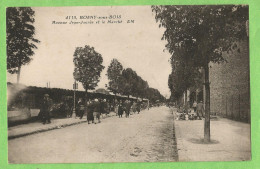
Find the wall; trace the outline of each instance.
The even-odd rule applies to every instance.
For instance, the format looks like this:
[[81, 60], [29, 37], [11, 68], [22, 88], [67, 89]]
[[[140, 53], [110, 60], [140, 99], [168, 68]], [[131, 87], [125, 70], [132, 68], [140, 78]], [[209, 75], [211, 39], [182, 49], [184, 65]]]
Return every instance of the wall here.
[[210, 104], [211, 108], [211, 113], [216, 113], [225, 117], [243, 121], [249, 121], [250, 117], [250, 105], [249, 82], [249, 50], [248, 41], [244, 41], [239, 43], [238, 44], [240, 51], [241, 52], [235, 51], [231, 53], [226, 53], [223, 55], [227, 62], [219, 64], [215, 63], [216, 64], [211, 64], [210, 72], [211, 102]]

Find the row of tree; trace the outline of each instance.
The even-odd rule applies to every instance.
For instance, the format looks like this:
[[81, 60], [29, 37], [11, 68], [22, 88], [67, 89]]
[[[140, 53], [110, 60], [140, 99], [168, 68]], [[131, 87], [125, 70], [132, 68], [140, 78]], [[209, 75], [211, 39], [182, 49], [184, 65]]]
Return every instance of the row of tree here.
[[146, 98], [150, 100], [152, 102], [156, 102], [157, 100], [162, 101], [165, 99], [160, 93], [157, 89], [151, 88], [149, 87], [148, 82], [142, 79], [135, 71], [130, 68], [128, 68], [124, 69], [121, 63], [116, 59], [112, 59], [112, 60], [107, 70], [107, 74], [109, 82], [108, 85], [108, 89], [112, 91], [115, 95], [118, 94], [127, 95], [127, 96], [131, 95], [138, 98]]
[[[146, 98], [152, 101], [152, 102], [156, 102], [158, 100], [163, 102], [164, 98], [157, 89], [149, 88], [148, 82], [144, 80], [139, 76], [138, 76], [136, 72], [130, 68], [124, 69], [121, 63], [117, 59], [113, 59], [107, 69], [107, 76], [109, 81], [108, 85], [108, 89], [114, 93], [115, 95], [119, 94], [129, 96], [134, 96], [140, 98]], [[103, 61], [102, 55], [95, 51], [93, 47], [87, 45], [84, 47], [77, 47], [74, 53], [74, 66], [75, 64], [74, 73], [74, 80], [81, 82], [83, 86], [86, 91], [95, 89], [98, 84], [102, 70], [104, 69], [104, 66], [102, 65]]]
[[172, 97], [176, 99], [180, 97], [184, 91], [201, 83], [201, 78], [203, 74], [204, 79], [202, 79], [205, 87], [205, 116], [204, 139], [206, 142], [210, 141], [210, 94], [209, 71], [209, 63], [222, 63], [226, 61], [222, 54], [226, 52], [232, 52], [235, 50], [240, 51], [236, 43], [242, 40], [248, 40], [247, 32], [248, 26], [248, 6], [238, 5], [240, 6], [230, 5], [203, 6], [197, 5], [199, 6], [152, 6], [152, 11], [156, 14], [155, 17], [156, 21], [159, 22], [159, 27], [164, 27], [165, 29], [162, 39], [167, 41], [166, 47], [172, 56], [171, 58], [172, 72], [169, 76], [168, 84], [172, 94]]

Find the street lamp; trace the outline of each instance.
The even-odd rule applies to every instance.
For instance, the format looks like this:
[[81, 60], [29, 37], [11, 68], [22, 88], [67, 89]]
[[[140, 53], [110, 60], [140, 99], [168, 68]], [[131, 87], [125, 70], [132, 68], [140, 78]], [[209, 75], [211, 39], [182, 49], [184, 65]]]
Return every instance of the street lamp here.
[[[80, 76], [80, 73], [78, 69], [74, 71], [73, 75], [75, 80], [73, 85], [74, 95], [74, 103], [72, 117], [75, 117], [76, 119], [76, 91], [78, 88], [78, 82], [77, 84], [76, 80], [79, 80]], [[76, 65], [77, 64], [77, 60], [75, 60]]]
[[76, 83], [76, 79], [73, 85], [74, 95], [74, 102], [73, 109], [72, 118], [76, 118], [76, 91], [78, 88], [78, 83]]

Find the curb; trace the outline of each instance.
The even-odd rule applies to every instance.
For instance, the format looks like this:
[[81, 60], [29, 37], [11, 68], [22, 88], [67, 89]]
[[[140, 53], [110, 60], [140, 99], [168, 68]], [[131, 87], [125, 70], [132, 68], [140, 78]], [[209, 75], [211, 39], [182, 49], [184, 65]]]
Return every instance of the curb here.
[[179, 128], [178, 124], [177, 126], [174, 120], [175, 132], [176, 142], [178, 157], [178, 162], [183, 162], [188, 161], [188, 160], [187, 156], [188, 157], [186, 153], [187, 151], [184, 146], [183, 143], [182, 136], [181, 138], [181, 133], [179, 129]]
[[[8, 136], [8, 140], [10, 140], [26, 136], [35, 134], [44, 132], [53, 130], [58, 129], [59, 129], [70, 126], [79, 124], [87, 122], [87, 120], [83, 120], [81, 121], [68, 124], [64, 124], [59, 126], [56, 126], [44, 129], [41, 129], [34, 131], [26, 133], [19, 134], [10, 136]], [[102, 119], [111, 118], [109, 117], [113, 117], [116, 115], [112, 115], [110, 116], [103, 116]]]
[[182, 137], [181, 136], [181, 132], [178, 125], [177, 126], [176, 121], [174, 118], [174, 126], [175, 136], [176, 146], [178, 157], [177, 161], [180, 162], [190, 161], [188, 159], [187, 153], [186, 155], [187, 151], [184, 146], [183, 143]]
[[60, 129], [66, 127], [79, 124], [87, 122], [87, 120], [83, 121], [81, 121], [73, 123], [60, 125], [61, 126], [55, 126], [50, 128], [42, 129], [31, 132], [20, 134], [15, 135], [11, 136], [8, 136], [8, 140], [9, 140], [17, 138], [26, 136], [39, 133], [48, 131], [56, 129]]
[[[174, 145], [174, 150], [176, 154], [176, 160], [178, 163], [179, 159], [178, 144], [177, 142], [176, 131], [175, 121], [173, 118], [173, 135], [174, 143], [173, 147]], [[174, 119], [174, 116], [173, 117]]]

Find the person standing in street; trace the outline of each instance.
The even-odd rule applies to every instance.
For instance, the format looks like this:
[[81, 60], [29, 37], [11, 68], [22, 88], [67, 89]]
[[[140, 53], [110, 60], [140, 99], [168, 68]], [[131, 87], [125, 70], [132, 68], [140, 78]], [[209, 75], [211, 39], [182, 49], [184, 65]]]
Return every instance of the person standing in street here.
[[93, 112], [94, 118], [94, 122], [96, 125], [97, 121], [99, 124], [101, 122], [100, 119], [100, 103], [98, 99], [95, 99], [93, 104], [94, 108], [94, 114]]
[[79, 100], [77, 104], [78, 115], [80, 119], [82, 119], [84, 114], [84, 108], [85, 110], [84, 104], [82, 98], [79, 98]]
[[108, 113], [109, 109], [108, 111], [109, 107], [109, 106], [106, 100], [107, 99], [101, 99], [100, 98], [99, 103], [100, 111], [99, 109], [98, 113], [99, 111], [102, 116], [102, 118], [104, 114], [107, 118]]
[[136, 109], [138, 113], [139, 114], [141, 110], [141, 102], [139, 101], [137, 101], [137, 108]]
[[195, 100], [192, 106], [194, 110], [195, 114], [196, 113], [197, 103]]
[[105, 106], [104, 107], [106, 118], [110, 112], [111, 104], [109, 104], [109, 101], [105, 99], [104, 100]]
[[118, 114], [118, 104], [119, 104], [118, 100], [115, 100], [114, 106], [114, 110], [116, 114], [117, 117]]
[[120, 100], [118, 104], [118, 114], [119, 118], [122, 118], [123, 112], [124, 111], [123, 106], [122, 100]]
[[137, 103], [134, 101], [132, 107], [133, 112], [135, 115], [136, 111]]
[[[201, 116], [203, 117], [203, 113], [204, 113], [204, 107], [202, 101], [200, 101], [200, 103], [197, 104], [196, 111], [197, 111], [197, 118], [199, 118], [199, 120], [201, 120]], [[201, 115], [201, 116], [200, 115]]]
[[84, 106], [85, 110], [86, 115], [87, 113], [87, 120], [89, 125], [90, 123], [91, 120], [93, 124], [94, 122], [94, 115], [93, 117], [94, 107], [93, 102], [90, 100], [89, 102], [86, 98]]
[[48, 123], [47, 124], [51, 123], [50, 119], [51, 103], [49, 97], [49, 95], [48, 94], [44, 94], [44, 96], [40, 111], [42, 115], [42, 123], [44, 124]]
[[131, 103], [128, 99], [125, 104], [125, 108], [126, 118], [129, 118], [130, 111], [131, 107]]

